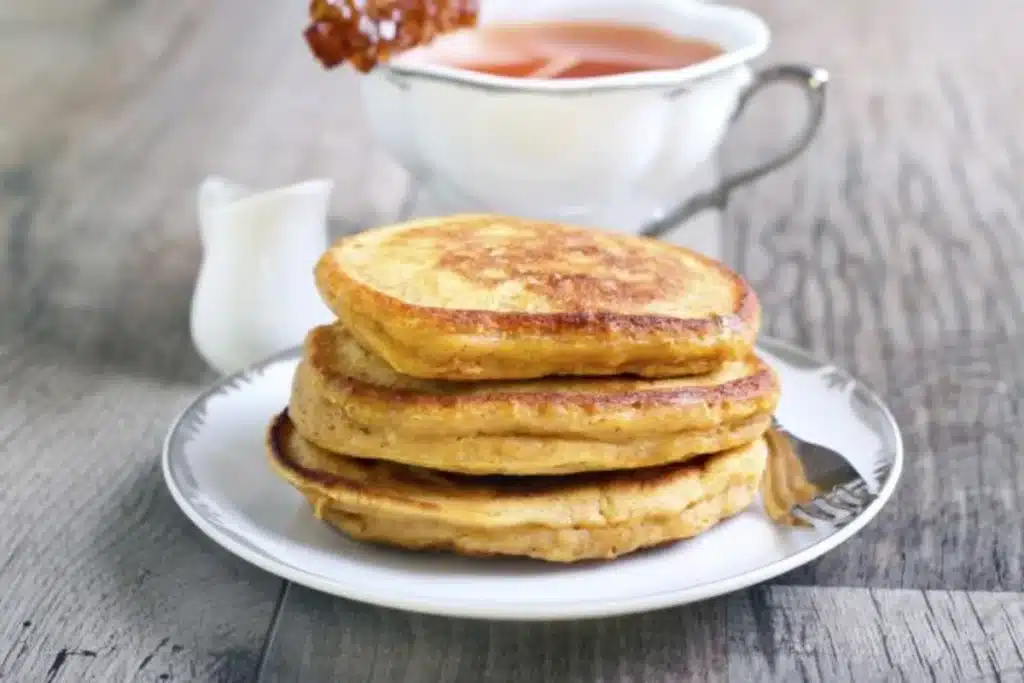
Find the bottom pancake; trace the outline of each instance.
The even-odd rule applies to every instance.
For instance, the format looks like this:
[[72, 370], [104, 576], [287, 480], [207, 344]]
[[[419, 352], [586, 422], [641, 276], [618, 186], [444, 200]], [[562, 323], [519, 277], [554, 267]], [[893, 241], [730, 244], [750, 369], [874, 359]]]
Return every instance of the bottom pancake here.
[[678, 464], [635, 470], [552, 476], [471, 476], [446, 473], [384, 461], [364, 460], [329, 452], [299, 437], [286, 412], [274, 418], [268, 431], [268, 453], [274, 469], [309, 499], [316, 515], [357, 539], [418, 550], [442, 550], [468, 555], [514, 555], [558, 562], [612, 558], [644, 548], [694, 536], [746, 508], [754, 500], [766, 462], [767, 448], [762, 438], [730, 450]]

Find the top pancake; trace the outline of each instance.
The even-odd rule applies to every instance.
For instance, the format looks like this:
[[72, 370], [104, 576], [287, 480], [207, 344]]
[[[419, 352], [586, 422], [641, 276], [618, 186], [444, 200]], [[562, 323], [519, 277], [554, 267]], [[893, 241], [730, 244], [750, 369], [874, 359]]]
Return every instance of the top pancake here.
[[524, 379], [555, 375], [598, 375], [631, 374], [660, 377], [701, 374], [750, 352], [759, 327], [760, 311], [756, 296], [744, 280], [720, 264], [685, 249], [657, 241], [556, 224], [494, 215], [459, 215], [411, 222], [370, 230], [341, 240], [325, 253], [316, 266], [316, 282], [323, 299], [362, 343], [387, 361], [395, 370], [414, 377], [455, 380]]

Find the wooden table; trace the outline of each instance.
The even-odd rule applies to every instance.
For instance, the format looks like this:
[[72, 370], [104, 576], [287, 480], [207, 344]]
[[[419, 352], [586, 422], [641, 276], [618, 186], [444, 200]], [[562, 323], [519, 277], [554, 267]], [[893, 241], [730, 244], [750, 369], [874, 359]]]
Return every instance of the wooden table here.
[[[231, 556], [201, 535], [174, 506], [159, 474], [158, 451], [167, 422], [212, 375], [195, 355], [187, 332], [187, 307], [199, 259], [193, 190], [207, 171], [266, 186], [322, 173], [337, 179], [333, 211], [357, 227], [392, 219], [407, 185], [405, 174], [372, 147], [349, 77], [316, 69], [298, 38], [305, 2], [10, 0], [0, 4], [0, 461], [0, 676], [3, 681], [608, 681], [1024, 681], [1024, 414], [1024, 149], [1023, 4], [1018, 0], [749, 1], [776, 29], [770, 61], [815, 59], [834, 73], [827, 122], [817, 143], [797, 163], [735, 196], [724, 219], [728, 260], [754, 281], [765, 305], [767, 332], [833, 358], [877, 387], [889, 399], [906, 437], [908, 464], [896, 498], [864, 533], [821, 560], [764, 586], [698, 605], [630, 618], [559, 624], [495, 624], [415, 616], [334, 599], [284, 582]], [[781, 98], [751, 114], [723, 154], [727, 166], [769, 149], [796, 114]]]

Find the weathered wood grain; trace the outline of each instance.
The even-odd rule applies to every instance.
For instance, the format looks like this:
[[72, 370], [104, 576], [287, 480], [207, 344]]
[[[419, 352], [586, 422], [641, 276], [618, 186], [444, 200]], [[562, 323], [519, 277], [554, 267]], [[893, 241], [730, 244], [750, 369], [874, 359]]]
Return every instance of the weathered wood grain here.
[[1017, 593], [989, 593], [872, 589], [832, 589], [774, 586], [753, 590], [727, 598], [729, 670], [730, 681], [902, 681], [941, 681], [1024, 680], [1024, 597]]
[[626, 618], [544, 624], [475, 622], [404, 614], [325, 597], [292, 585], [260, 683], [299, 680], [341, 680], [419, 683], [477, 681], [640, 681], [647, 682], [710, 681], [819, 681], [824, 682], [1024, 680], [1024, 597], [1018, 593], [978, 593], [938, 591], [787, 587], [776, 584], [691, 606]]
[[326, 597], [293, 584], [290, 588], [259, 683], [296, 680], [329, 681], [476, 683], [480, 681], [569, 681], [666, 683], [684, 680], [726, 681], [727, 616], [722, 601], [713, 601], [683, 609], [624, 618], [574, 622], [534, 623], [494, 623], [406, 614]]
[[22, 345], [5, 345], [0, 356], [0, 374], [5, 388], [0, 461], [0, 517], [0, 679], [12, 681], [133, 680], [248, 680], [257, 666], [264, 635], [280, 590], [280, 582], [222, 553], [181, 518], [162, 482], [157, 459], [164, 421], [188, 399], [189, 389], [119, 376], [102, 368], [89, 369]]

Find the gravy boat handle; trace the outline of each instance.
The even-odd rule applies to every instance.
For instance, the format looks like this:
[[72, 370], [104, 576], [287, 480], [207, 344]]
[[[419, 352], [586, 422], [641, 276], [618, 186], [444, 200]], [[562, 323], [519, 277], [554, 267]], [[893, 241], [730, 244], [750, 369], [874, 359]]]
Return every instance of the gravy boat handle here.
[[803, 93], [808, 103], [806, 118], [802, 129], [791, 141], [772, 157], [743, 170], [728, 174], [711, 190], [691, 197], [663, 217], [644, 226], [639, 234], [649, 237], [660, 237], [691, 217], [709, 208], [724, 210], [730, 194], [735, 189], [783, 166], [800, 154], [809, 144], [817, 133], [824, 115], [826, 88], [829, 78], [828, 72], [820, 67], [791, 64], [772, 66], [758, 71], [739, 97], [738, 103], [732, 117], [733, 123], [740, 116], [754, 96], [768, 86], [781, 83], [796, 84]]

